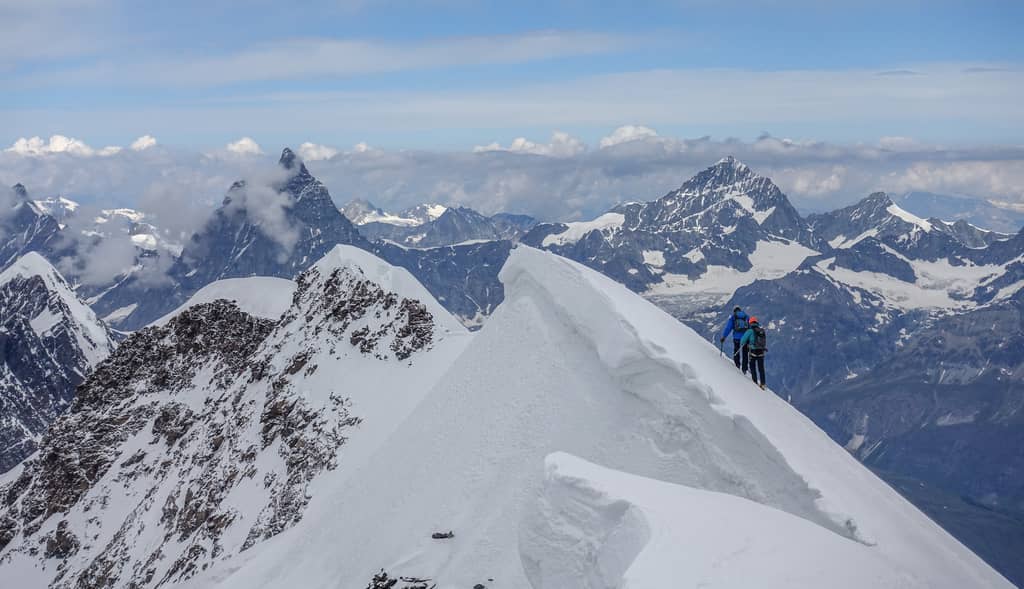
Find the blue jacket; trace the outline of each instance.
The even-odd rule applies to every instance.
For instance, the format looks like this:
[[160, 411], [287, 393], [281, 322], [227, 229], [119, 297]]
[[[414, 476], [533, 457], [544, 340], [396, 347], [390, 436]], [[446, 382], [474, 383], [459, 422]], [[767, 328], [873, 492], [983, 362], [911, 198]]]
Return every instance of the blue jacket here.
[[741, 310], [737, 313], [731, 314], [720, 337], [724, 338], [728, 336], [732, 331], [734, 340], [740, 340], [743, 336], [745, 330], [738, 330], [734, 329], [734, 323], [736, 318], [738, 317], [742, 319], [749, 319], [748, 315]]

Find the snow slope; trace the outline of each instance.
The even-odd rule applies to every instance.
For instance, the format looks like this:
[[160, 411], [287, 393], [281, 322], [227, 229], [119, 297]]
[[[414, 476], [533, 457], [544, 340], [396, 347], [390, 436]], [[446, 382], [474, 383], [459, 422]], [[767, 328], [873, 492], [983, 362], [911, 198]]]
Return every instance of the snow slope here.
[[106, 357], [114, 347], [111, 334], [90, 308], [79, 299], [60, 275], [40, 254], [33, 252], [22, 256], [0, 275], [0, 396], [0, 473], [7, 471], [33, 453], [46, 429], [72, 402], [76, 388], [97, 363]]
[[53, 308], [42, 309], [41, 314], [32, 318], [32, 323], [40, 337], [47, 335], [52, 328], [64, 324], [73, 332], [79, 348], [84, 355], [89, 366], [93, 366], [107, 356], [113, 347], [109, 334], [91, 309], [80, 300], [57, 270], [38, 252], [29, 252], [21, 257], [0, 274], [0, 286], [7, 284], [16, 278], [41, 278], [50, 294], [66, 306], [67, 317], [60, 317]]
[[[737, 496], [667, 483], [600, 467], [563, 452], [547, 456], [539, 520], [532, 522], [525, 546], [531, 560], [545, 564], [534, 587], [555, 588], [578, 586], [583, 578], [593, 587], [660, 587], [670, 580], [684, 580], [680, 586], [758, 588], [825, 587], [858, 589], [891, 585], [893, 579], [888, 573], [895, 565], [885, 552], [851, 541], [807, 521]], [[590, 548], [590, 554], [572, 554], [582, 546]]]
[[[440, 589], [465, 588], [481, 583], [490, 589], [526, 588], [774, 587], [1009, 587], [1005, 580], [894, 492], [785, 402], [752, 386], [695, 333], [617, 283], [569, 260], [520, 246], [501, 270], [507, 298], [454, 364], [385, 441], [350, 468], [323, 476], [304, 520], [291, 529], [196, 578], [191, 586], [227, 589], [271, 587], [364, 587], [382, 567], [392, 576], [428, 578]], [[451, 540], [432, 540], [432, 532], [454, 530]]]
[[189, 300], [173, 311], [155, 321], [150, 325], [164, 325], [172, 318], [184, 311], [199, 304], [207, 303], [220, 299], [236, 302], [240, 309], [254, 316], [267, 319], [277, 319], [291, 306], [296, 284], [290, 280], [273, 277], [245, 277], [219, 280], [206, 285], [194, 294]]
[[625, 221], [625, 217], [620, 213], [606, 213], [591, 221], [565, 223], [566, 229], [559, 233], [546, 236], [541, 244], [545, 247], [552, 245], [564, 245], [577, 242], [592, 231], [607, 231], [621, 227]]
[[392, 434], [473, 337], [409, 273], [354, 247], [337, 246], [298, 278], [290, 308], [274, 321], [252, 317], [224, 299], [195, 305], [162, 325], [136, 331], [79, 390], [79, 401], [52, 426], [37, 455], [49, 458], [26, 462], [15, 478], [0, 478], [0, 585], [15, 587], [164, 587], [177, 585], [220, 560], [245, 553], [306, 517], [307, 501], [323, 492], [321, 477], [329, 476], [333, 485], [349, 476]]

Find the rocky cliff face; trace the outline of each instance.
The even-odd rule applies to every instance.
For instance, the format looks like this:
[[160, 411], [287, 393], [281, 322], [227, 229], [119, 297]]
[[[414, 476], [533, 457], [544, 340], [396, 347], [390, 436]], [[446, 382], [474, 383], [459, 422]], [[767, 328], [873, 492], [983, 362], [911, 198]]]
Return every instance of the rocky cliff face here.
[[10, 209], [0, 211], [0, 269], [5, 268], [28, 252], [43, 252], [54, 256], [62, 247], [60, 240], [60, 223], [56, 218], [48, 214], [38, 205], [30, 199], [27, 191], [23, 185], [17, 184], [11, 188], [10, 198], [0, 198], [0, 205]]
[[54, 424], [40, 442], [39, 452], [0, 483], [0, 568], [40, 587], [157, 587], [187, 579], [220, 558], [239, 553], [299, 522], [319, 476], [338, 467], [342, 448], [362, 420], [347, 396], [351, 375], [379, 371], [401, 372], [446, 336], [431, 306], [394, 290], [351, 264], [324, 262], [300, 275], [292, 306], [278, 322], [251, 317], [226, 300], [189, 307], [163, 325], [135, 332], [83, 383], [71, 408]]
[[0, 366], [0, 473], [9, 470], [35, 451], [41, 437], [49, 426], [71, 403], [77, 387], [97, 363], [107, 356], [114, 347], [110, 332], [85, 304], [81, 302], [56, 270], [38, 253], [29, 253], [16, 260], [0, 277], [0, 350], [4, 362]]

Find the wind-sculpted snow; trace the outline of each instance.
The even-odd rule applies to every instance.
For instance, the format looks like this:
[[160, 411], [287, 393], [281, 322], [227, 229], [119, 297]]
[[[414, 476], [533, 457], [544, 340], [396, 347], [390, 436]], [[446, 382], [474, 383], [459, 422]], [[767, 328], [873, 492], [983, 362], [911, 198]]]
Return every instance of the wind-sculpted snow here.
[[[850, 542], [804, 520], [736, 496], [667, 483], [606, 469], [561, 452], [547, 457], [546, 472], [537, 515], [522, 542], [529, 577], [534, 589], [554, 589], [622, 587], [662, 587], [679, 580], [679, 586], [751, 587], [786, 589], [794, 587], [822, 587], [860, 589], [867, 587], [925, 587], [911, 575], [891, 574], [887, 555], [871, 546]], [[766, 538], [777, 538], [776, 542], [757, 541]]]
[[[385, 435], [419, 397], [464, 343], [465, 330], [432, 299], [416, 299], [427, 292], [407, 273], [354, 248], [338, 247], [298, 278], [290, 309], [277, 321], [253, 317], [225, 299], [195, 304], [164, 323], [135, 332], [82, 386], [73, 407], [50, 428], [35, 456], [0, 480], [0, 576], [20, 587], [159, 587], [180, 584], [220, 560], [245, 552], [302, 521], [320, 477], [358, 462], [379, 435]], [[374, 428], [364, 432], [363, 419], [373, 419]]]
[[[741, 586], [825, 587], [860, 580], [877, 587], [1001, 587], [1009, 584], [858, 463], [785, 402], [756, 388], [693, 332], [624, 287], [569, 260], [524, 247], [514, 250], [501, 275], [508, 297], [467, 348], [389, 436], [348, 471], [325, 474], [304, 519], [293, 528], [196, 578], [191, 586], [230, 589], [298, 586], [314, 588], [400, 586], [400, 579], [426, 579], [427, 587], [550, 588]], [[590, 479], [605, 499], [583, 488], [578, 495], [545, 470], [545, 460], [561, 451], [616, 472]], [[662, 504], [670, 499], [691, 502], [671, 509]], [[653, 503], [645, 499], [651, 492], [667, 499]], [[612, 489], [611, 479], [627, 482]], [[852, 580], [834, 581], [849, 572]]]

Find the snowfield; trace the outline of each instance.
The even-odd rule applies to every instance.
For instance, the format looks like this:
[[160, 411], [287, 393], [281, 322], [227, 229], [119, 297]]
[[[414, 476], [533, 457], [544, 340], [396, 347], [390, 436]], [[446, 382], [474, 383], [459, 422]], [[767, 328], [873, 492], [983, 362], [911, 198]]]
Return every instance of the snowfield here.
[[[372, 412], [373, 382], [345, 370], [327, 374], [337, 379], [357, 378], [351, 410], [363, 419], [339, 453], [339, 468], [321, 474], [310, 486], [311, 499], [303, 519], [287, 530], [198, 574], [187, 586], [221, 588], [364, 588], [382, 568], [390, 575], [428, 579], [440, 589], [457, 589], [482, 584], [489, 589], [578, 589], [689, 587], [1010, 587], [1009, 583], [886, 485], [787, 403], [754, 387], [697, 334], [624, 287], [572, 261], [519, 246], [501, 271], [507, 299], [458, 356], [436, 350], [431, 356], [440, 377], [403, 381], [411, 391], [390, 414], [384, 402]], [[379, 262], [366, 276], [393, 279]], [[432, 533], [450, 530], [455, 538], [434, 540]], [[338, 248], [332, 255], [356, 255], [356, 250]]]
[[624, 215], [617, 213], [606, 213], [591, 221], [573, 222], [565, 223], [566, 229], [560, 233], [549, 235], [545, 237], [542, 243], [544, 247], [552, 245], [565, 245], [577, 242], [592, 231], [607, 232], [621, 227], [625, 221]]
[[[715, 300], [723, 301], [731, 297], [737, 289], [759, 280], [768, 280], [780, 278], [797, 269], [806, 258], [819, 253], [796, 242], [781, 239], [777, 241], [759, 241], [754, 252], [749, 257], [752, 268], [747, 271], [741, 271], [727, 266], [709, 265], [706, 272], [695, 280], [691, 280], [685, 275], [668, 273], [663, 276], [663, 282], [655, 284], [644, 295], [651, 296], [702, 295]], [[697, 260], [702, 256], [698, 250], [690, 259]]]

